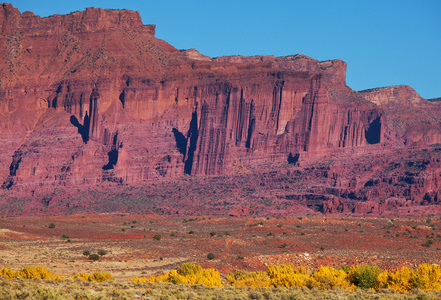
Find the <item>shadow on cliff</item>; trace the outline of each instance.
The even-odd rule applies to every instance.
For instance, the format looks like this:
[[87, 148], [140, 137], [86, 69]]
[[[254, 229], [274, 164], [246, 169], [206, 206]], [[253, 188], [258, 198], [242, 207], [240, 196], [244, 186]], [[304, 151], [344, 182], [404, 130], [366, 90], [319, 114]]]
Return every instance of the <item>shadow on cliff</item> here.
[[183, 154], [185, 160], [187, 149], [187, 139], [177, 128], [173, 128], [172, 131], [174, 135], [177, 147], [180, 153]]
[[191, 174], [192, 169], [193, 165], [194, 154], [196, 150], [197, 146], [198, 135], [199, 135], [197, 123], [197, 111], [195, 110], [192, 114], [192, 118], [190, 124], [189, 129], [187, 133], [187, 137], [176, 128], [171, 129], [175, 138], [177, 150], [183, 155], [184, 169], [184, 174]]
[[377, 117], [377, 118], [373, 120], [369, 126], [369, 128], [365, 131], [365, 135], [366, 141], [370, 144], [376, 144], [380, 142], [381, 136], [381, 122], [380, 117]]
[[117, 164], [118, 160], [118, 149], [123, 147], [121, 143], [118, 147], [117, 143], [118, 133], [117, 131], [113, 138], [112, 146], [111, 151], [108, 152], [108, 157], [109, 159], [107, 164], [102, 167], [103, 170], [110, 170], [115, 168], [113, 167]]
[[84, 118], [83, 125], [80, 124], [78, 119], [73, 115], [70, 118], [70, 120], [71, 124], [78, 128], [78, 132], [81, 136], [83, 140], [83, 142], [87, 144], [87, 143], [89, 140], [89, 139], [90, 119], [87, 112]]

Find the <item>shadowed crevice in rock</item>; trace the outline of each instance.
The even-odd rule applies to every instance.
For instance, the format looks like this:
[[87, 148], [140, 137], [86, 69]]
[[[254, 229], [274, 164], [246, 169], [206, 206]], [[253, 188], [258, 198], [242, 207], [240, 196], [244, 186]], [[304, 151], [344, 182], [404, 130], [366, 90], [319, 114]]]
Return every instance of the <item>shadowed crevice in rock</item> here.
[[119, 96], [119, 99], [121, 103], [123, 108], [125, 107], [125, 93], [123, 90]]
[[297, 153], [293, 155], [291, 154], [293, 153], [289, 153], [288, 159], [287, 160], [289, 164], [294, 164], [298, 162], [300, 154], [298, 153]]
[[55, 97], [52, 102], [51, 107], [53, 108], [57, 108], [58, 97]]
[[365, 132], [366, 141], [370, 144], [376, 144], [380, 142], [381, 132], [381, 122], [380, 117], [378, 117], [374, 120], [373, 120], [369, 126], [369, 127]]
[[98, 121], [99, 111], [98, 107], [100, 96], [100, 95], [97, 90], [98, 89], [94, 89], [90, 97], [89, 104], [89, 111], [90, 115], [88, 118], [89, 126], [88, 124], [89, 132], [89, 137], [93, 137], [97, 134], [98, 130]]
[[190, 124], [189, 130], [187, 136], [187, 143], [189, 146], [187, 152], [187, 156], [184, 167], [184, 173], [187, 174], [191, 174], [193, 164], [194, 154], [196, 150], [198, 137], [197, 118], [198, 118], [196, 109], [192, 114], [192, 118]]
[[247, 139], [245, 145], [246, 148], [251, 148], [251, 144], [254, 131], [255, 127], [255, 118], [252, 118], [250, 121], [250, 123], [248, 129]]
[[109, 152], [108, 153], [109, 160], [108, 164], [107, 164], [103, 166], [103, 170], [107, 170], [114, 169], [114, 167], [116, 164], [118, 160], [118, 150], [114, 149], [113, 149]]
[[4, 189], [8, 189], [11, 188], [14, 184], [14, 179], [13, 179], [16, 175], [16, 173], [22, 160], [22, 156], [23, 154], [21, 150], [16, 150], [12, 158], [12, 162], [9, 168], [9, 170], [10, 172], [8, 177], [2, 185], [3, 190]]
[[117, 132], [114, 137], [113, 140], [112, 147], [111, 151], [108, 152], [108, 156], [109, 160], [107, 164], [102, 167], [103, 170], [107, 170], [114, 169], [114, 166], [117, 164], [118, 160], [118, 153], [117, 140], [118, 132]]
[[70, 120], [71, 124], [78, 128], [78, 132], [81, 136], [83, 140], [83, 142], [87, 144], [88, 140], [89, 140], [89, 136], [90, 120], [88, 115], [86, 111], [86, 114], [84, 118], [83, 125], [81, 125], [76, 117], [77, 116], [72, 115], [70, 118]]
[[58, 103], [58, 97], [60, 93], [61, 93], [63, 89], [63, 85], [61, 84], [60, 84], [57, 89], [56, 92], [57, 95], [55, 97], [52, 101], [51, 105], [49, 101], [49, 107], [55, 108], [56, 110]]
[[172, 131], [174, 135], [176, 143], [176, 146], [181, 154], [183, 154], [184, 158], [185, 159], [187, 148], [187, 140], [185, 136], [176, 128], [173, 128]]

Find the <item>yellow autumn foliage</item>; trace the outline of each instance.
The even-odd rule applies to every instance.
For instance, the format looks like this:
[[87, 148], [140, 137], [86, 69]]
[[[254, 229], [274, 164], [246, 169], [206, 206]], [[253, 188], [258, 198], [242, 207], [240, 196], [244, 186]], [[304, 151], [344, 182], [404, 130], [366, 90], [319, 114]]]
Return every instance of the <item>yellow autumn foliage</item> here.
[[65, 277], [56, 275], [54, 274], [50, 271], [43, 267], [39, 266], [27, 266], [22, 269], [15, 271], [10, 269], [4, 268], [0, 269], [0, 275], [3, 275], [5, 278], [10, 279], [15, 278], [32, 279], [36, 278], [50, 280], [61, 280], [65, 279]]
[[[352, 267], [348, 272], [330, 267], [321, 267], [312, 273], [308, 267], [302, 266], [295, 268], [291, 263], [282, 265], [269, 265], [267, 271], [247, 272], [239, 270], [227, 275], [226, 280], [229, 284], [239, 287], [301, 287], [316, 288], [320, 290], [327, 290], [337, 288], [343, 289], [368, 288], [377, 290], [385, 288], [392, 289], [399, 293], [406, 293], [417, 289], [426, 292], [441, 292], [441, 268], [437, 265], [421, 264], [414, 270], [404, 267], [390, 271], [386, 270], [382, 271], [379, 267], [365, 265]], [[179, 270], [173, 270], [162, 275], [145, 278], [132, 278], [128, 282], [139, 283], [148, 283], [167, 282], [177, 284], [202, 284], [209, 287], [222, 287], [220, 273], [214, 269], [205, 269], [198, 265], [190, 263], [184, 263]], [[66, 278], [53, 274], [42, 266], [29, 266], [22, 269], [13, 270], [5, 268], [0, 269], [0, 275], [7, 279], [20, 278], [27, 279], [62, 280]], [[94, 281], [101, 282], [114, 279], [111, 274], [96, 271], [92, 274], [82, 273], [70, 278], [73, 280], [77, 279], [87, 281]]]
[[74, 279], [77, 278], [84, 281], [90, 281], [103, 282], [109, 280], [114, 280], [114, 279], [110, 273], [109, 273], [94, 271], [94, 273], [92, 274], [85, 273], [81, 273], [75, 276]]
[[154, 283], [156, 282], [156, 278], [154, 276], [150, 276], [150, 278], [146, 279], [148, 278], [140, 277], [136, 277], [129, 280], [128, 281], [128, 282], [137, 283]]
[[301, 266], [295, 269], [292, 264], [284, 264], [282, 265], [268, 265], [268, 274], [270, 278], [272, 286], [277, 287], [281, 286], [286, 287], [290, 287], [294, 286], [301, 287], [306, 285], [309, 279], [309, 267]]
[[271, 287], [271, 280], [267, 272], [249, 272], [249, 273], [239, 270], [232, 273], [229, 273], [226, 278], [229, 283], [234, 286], [241, 287], [247, 286], [250, 287]]
[[184, 263], [179, 270], [173, 270], [157, 277], [152, 276], [145, 282], [168, 282], [176, 284], [203, 284], [210, 287], [218, 287], [222, 286], [220, 274], [217, 270], [213, 269], [203, 269], [200, 265], [196, 265], [191, 263]]
[[321, 266], [317, 271], [313, 272], [308, 281], [307, 285], [310, 289], [315, 287], [321, 290], [326, 290], [333, 289], [337, 287], [344, 289], [348, 289], [352, 286], [348, 280], [348, 276], [346, 272], [340, 269], [336, 269], [331, 267], [327, 267]]
[[414, 289], [419, 289], [425, 291], [441, 291], [441, 270], [439, 266], [426, 264], [420, 264], [416, 270], [412, 270], [406, 267], [391, 271], [384, 271], [379, 275], [380, 287], [383, 288], [389, 288], [393, 289], [397, 292], [408, 292]]
[[413, 272], [413, 276], [411, 280], [411, 284], [413, 288], [417, 288], [426, 291], [441, 291], [441, 271], [440, 266], [436, 265], [422, 264]]
[[412, 289], [411, 284], [412, 272], [408, 267], [403, 267], [400, 269], [396, 269], [392, 271], [388, 271], [386, 270], [379, 274], [378, 279], [380, 283], [380, 288], [389, 288], [393, 289], [397, 292], [401, 293], [408, 292]]

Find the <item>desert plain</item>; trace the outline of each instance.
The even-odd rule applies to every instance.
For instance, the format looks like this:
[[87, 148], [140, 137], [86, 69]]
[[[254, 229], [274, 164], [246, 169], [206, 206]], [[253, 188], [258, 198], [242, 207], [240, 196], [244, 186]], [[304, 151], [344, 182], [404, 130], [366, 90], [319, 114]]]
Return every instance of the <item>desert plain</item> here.
[[[313, 269], [323, 266], [342, 267], [363, 264], [374, 265], [384, 269], [392, 269], [404, 266], [413, 268], [422, 263], [437, 264], [441, 258], [441, 222], [439, 217], [399, 217], [393, 218], [377, 217], [323, 216], [283, 217], [235, 217], [221, 216], [175, 217], [152, 215], [95, 214], [85, 215], [41, 217], [3, 217], [0, 221], [0, 262], [3, 267], [17, 269], [27, 266], [43, 266], [58, 275], [71, 276], [83, 272], [109, 272], [119, 281], [125, 281], [135, 277], [146, 277], [179, 268], [182, 263], [191, 262], [207, 268], [215, 268], [224, 276], [236, 270], [253, 271], [264, 271], [269, 264], [288, 264], [308, 266]], [[100, 249], [108, 252], [95, 262], [82, 254], [86, 250], [96, 254]], [[208, 253], [214, 253], [214, 259], [207, 259]]]

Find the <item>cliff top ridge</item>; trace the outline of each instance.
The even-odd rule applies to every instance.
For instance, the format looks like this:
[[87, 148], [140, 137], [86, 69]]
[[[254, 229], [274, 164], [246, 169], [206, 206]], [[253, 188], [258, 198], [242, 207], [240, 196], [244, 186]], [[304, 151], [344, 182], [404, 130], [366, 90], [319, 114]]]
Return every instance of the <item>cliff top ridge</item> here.
[[4, 3], [0, 5], [0, 31], [4, 34], [10, 33], [18, 30], [34, 35], [56, 33], [67, 31], [74, 33], [89, 32], [93, 31], [106, 30], [114, 28], [129, 28], [133, 29], [137, 28], [148, 31], [151, 35], [155, 35], [155, 25], [143, 25], [139, 12], [128, 10], [119, 10], [105, 9], [90, 7], [83, 11], [79, 11], [64, 15], [54, 15], [43, 18], [29, 11], [20, 13], [19, 9], [8, 3]]

